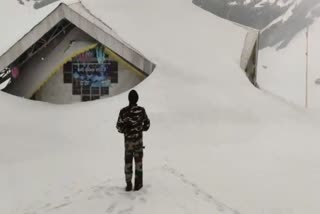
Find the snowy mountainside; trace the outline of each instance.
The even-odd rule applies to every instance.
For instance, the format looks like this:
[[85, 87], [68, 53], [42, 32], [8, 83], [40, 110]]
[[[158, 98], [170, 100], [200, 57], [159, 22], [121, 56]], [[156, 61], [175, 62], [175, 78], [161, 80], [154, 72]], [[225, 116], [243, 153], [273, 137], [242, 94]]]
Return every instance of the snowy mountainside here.
[[[261, 30], [259, 42], [260, 54], [259, 52], [258, 72], [257, 77], [260, 88], [297, 105], [314, 108], [320, 108], [320, 103], [317, 101], [320, 94], [318, 87], [316, 83], [320, 77], [317, 71], [320, 65], [314, 57], [306, 57], [306, 52], [309, 52], [316, 56], [318, 45], [318, 38], [320, 35], [317, 31], [320, 14], [320, 2], [317, 0], [303, 0], [281, 1], [272, 0], [268, 1], [251, 1], [247, 0], [241, 1], [224, 1], [206, 0], [199, 4], [203, 8], [221, 16], [222, 17], [246, 25], [257, 28]], [[306, 32], [308, 27], [311, 29], [309, 33], [309, 39], [306, 38]], [[308, 69], [310, 73], [308, 78], [306, 73]]]
[[231, 1], [227, 3], [230, 5], [249, 5], [254, 4], [254, 7], [261, 7], [269, 5], [276, 5], [280, 7], [288, 6], [288, 5], [292, 4], [298, 0], [234, 0], [236, 1], [229, 0]]
[[193, 0], [194, 4], [195, 4], [208, 11], [223, 18], [242, 24], [248, 26], [258, 29], [263, 29], [271, 22], [286, 12], [289, 7], [295, 4], [298, 0], [290, 0], [286, 1], [280, 0], [233, 0], [226, 0], [222, 1], [216, 0]]
[[[202, 8], [211, 12], [214, 14], [226, 19], [261, 30], [262, 30], [260, 41], [260, 48], [271, 47], [278, 45], [278, 48], [285, 48], [295, 35], [312, 23], [312, 21], [315, 17], [319, 17], [319, 1], [315, 0], [290, 0], [286, 1], [280, 0], [261, 0], [257, 1], [249, 0], [229, 0], [225, 1], [211, 0], [194, 0], [194, 3]], [[280, 41], [282, 45], [279, 45]]]
[[258, 84], [265, 90], [284, 98], [289, 101], [301, 106], [318, 109], [320, 108], [319, 96], [320, 96], [319, 86], [316, 81], [320, 78], [319, 70], [320, 64], [318, 59], [320, 43], [319, 44], [320, 30], [320, 2], [316, 0], [305, 0], [293, 7], [289, 8], [285, 14], [275, 20], [261, 32], [260, 45], [262, 49], [259, 54], [258, 77]]
[[288, 8], [288, 10], [281, 16], [271, 22], [262, 32], [260, 42], [260, 46], [261, 48], [278, 46], [275, 48], [280, 49], [285, 48], [296, 35], [300, 32], [304, 30], [314, 22], [320, 15], [320, 7], [319, 9], [320, 2], [317, 0], [300, 0]]
[[20, 3], [18, 4], [25, 5], [33, 5], [33, 8], [37, 9], [48, 6], [48, 5], [58, 1], [60, 0], [30, 0], [32, 1], [28, 0], [16, 0]]

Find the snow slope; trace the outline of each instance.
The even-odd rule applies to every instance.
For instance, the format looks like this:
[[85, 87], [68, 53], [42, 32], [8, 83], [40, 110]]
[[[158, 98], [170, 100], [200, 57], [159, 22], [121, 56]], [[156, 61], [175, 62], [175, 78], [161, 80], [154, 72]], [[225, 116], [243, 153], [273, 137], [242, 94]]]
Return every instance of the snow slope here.
[[[320, 94], [319, 86], [316, 82], [320, 78], [319, 67], [318, 52], [320, 44], [318, 40], [320, 33], [320, 7], [320, 3], [315, 0], [305, 0], [300, 2], [281, 17], [273, 22], [262, 32], [261, 43], [268, 44], [265, 48], [261, 50], [259, 54], [258, 83], [261, 88], [285, 99], [288, 101], [300, 106], [306, 106], [309, 108], [319, 109], [320, 103], [318, 98]], [[306, 54], [308, 51], [308, 57]]]
[[104, 100], [82, 104], [58, 106], [21, 99], [2, 93], [0, 95], [2, 118], [0, 122], [0, 213], [18, 214], [23, 213], [77, 214], [128, 213], [242, 213], [251, 214], [316, 213], [319, 209], [318, 200], [320, 172], [318, 149], [318, 126], [320, 119], [317, 114], [290, 105], [253, 87], [247, 79], [239, 65], [241, 52], [246, 32], [237, 26], [203, 11], [185, 0], [83, 0], [83, 4], [93, 13], [110, 25], [119, 35], [157, 64], [153, 74], [136, 87], [141, 97], [140, 104], [146, 108], [151, 120], [151, 129], [145, 136], [145, 188], [139, 193], [126, 193], [122, 190], [124, 185], [123, 164], [123, 137], [116, 132], [115, 125], [120, 108], [127, 104], [127, 93]]
[[0, 38], [1, 42], [0, 49], [0, 56], [4, 54], [8, 49], [28, 32], [37, 24], [49, 13], [57, 6], [57, 3], [52, 4], [40, 10], [34, 10], [32, 6], [31, 2], [25, 2], [24, 5], [19, 4], [16, 0], [4, 0], [0, 3], [3, 5], [0, 9], [1, 17], [0, 21], [1, 31]]

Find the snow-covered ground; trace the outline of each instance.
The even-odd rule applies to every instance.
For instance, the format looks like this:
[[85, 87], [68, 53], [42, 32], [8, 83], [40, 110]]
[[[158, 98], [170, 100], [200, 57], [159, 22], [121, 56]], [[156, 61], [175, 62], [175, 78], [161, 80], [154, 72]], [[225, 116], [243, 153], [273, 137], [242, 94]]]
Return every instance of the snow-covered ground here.
[[318, 39], [320, 35], [320, 23], [319, 2], [315, 0], [299, 1], [282, 16], [270, 23], [262, 33], [261, 42], [265, 48], [260, 51], [259, 56], [258, 83], [261, 88], [285, 99], [297, 105], [315, 109], [320, 109], [320, 104], [319, 98], [320, 94], [320, 85], [317, 83], [320, 77], [319, 69], [320, 65], [318, 55], [320, 44]]
[[[317, 38], [320, 36], [320, 4], [319, 0], [230, 0], [223, 1], [215, 0], [193, 0], [195, 4], [219, 16], [242, 24], [261, 29], [259, 45], [260, 49], [258, 67], [257, 81], [260, 88], [285, 100], [298, 106], [319, 109], [320, 105], [319, 97], [320, 95], [320, 75], [319, 70], [320, 64], [318, 58], [319, 43]], [[308, 27], [310, 28], [308, 40], [307, 41], [306, 32]], [[306, 51], [309, 55], [307, 60]], [[307, 49], [307, 43], [308, 41], [309, 45]]]
[[306, 31], [299, 33], [285, 49], [276, 50], [276, 47], [268, 47], [264, 49], [259, 52], [259, 65], [258, 72], [257, 76], [259, 85], [262, 89], [283, 98], [288, 101], [298, 106], [305, 107], [306, 101], [306, 35]]
[[[127, 93], [107, 99], [88, 103], [60, 106], [26, 100], [0, 93], [0, 107], [2, 114], [0, 122], [0, 214], [51, 214], [154, 213], [203, 213], [288, 214], [317, 213], [320, 207], [318, 201], [320, 172], [318, 127], [320, 120], [318, 114], [289, 104], [253, 87], [239, 66], [246, 30], [212, 15], [184, 0], [82, 0], [83, 4], [93, 13], [110, 25], [120, 36], [157, 64], [153, 74], [136, 87], [141, 97], [140, 104], [145, 107], [151, 120], [151, 130], [145, 134], [144, 142], [146, 146], [144, 162], [145, 186], [141, 192], [124, 193], [123, 156], [123, 137], [116, 132], [115, 125], [119, 110], [127, 104]], [[16, 31], [9, 31], [7, 35], [16, 36]]]

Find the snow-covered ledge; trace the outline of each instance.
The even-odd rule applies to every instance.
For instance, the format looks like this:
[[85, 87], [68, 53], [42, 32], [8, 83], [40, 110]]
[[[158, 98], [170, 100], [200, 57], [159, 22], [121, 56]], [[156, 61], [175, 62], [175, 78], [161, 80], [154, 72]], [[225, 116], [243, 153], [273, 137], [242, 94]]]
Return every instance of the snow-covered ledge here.
[[241, 68], [245, 71], [248, 77], [253, 84], [257, 86], [256, 77], [256, 72], [258, 59], [259, 41], [259, 36], [260, 32], [258, 30], [244, 26], [243, 27], [249, 30], [245, 38], [244, 45], [241, 56], [240, 64]]

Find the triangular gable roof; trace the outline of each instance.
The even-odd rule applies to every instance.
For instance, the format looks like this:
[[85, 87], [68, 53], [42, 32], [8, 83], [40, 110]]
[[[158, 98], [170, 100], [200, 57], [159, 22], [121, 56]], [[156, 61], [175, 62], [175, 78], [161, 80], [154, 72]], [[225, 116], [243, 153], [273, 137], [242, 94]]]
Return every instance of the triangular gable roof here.
[[155, 65], [135, 49], [119, 37], [111, 28], [96, 17], [79, 2], [69, 5], [62, 3], [25, 35], [15, 44], [0, 57], [0, 71], [6, 68], [33, 45], [45, 34], [58, 24], [61, 20], [65, 19], [67, 20], [99, 42], [104, 45], [117, 54], [139, 69], [143, 71], [147, 74], [151, 73]]

